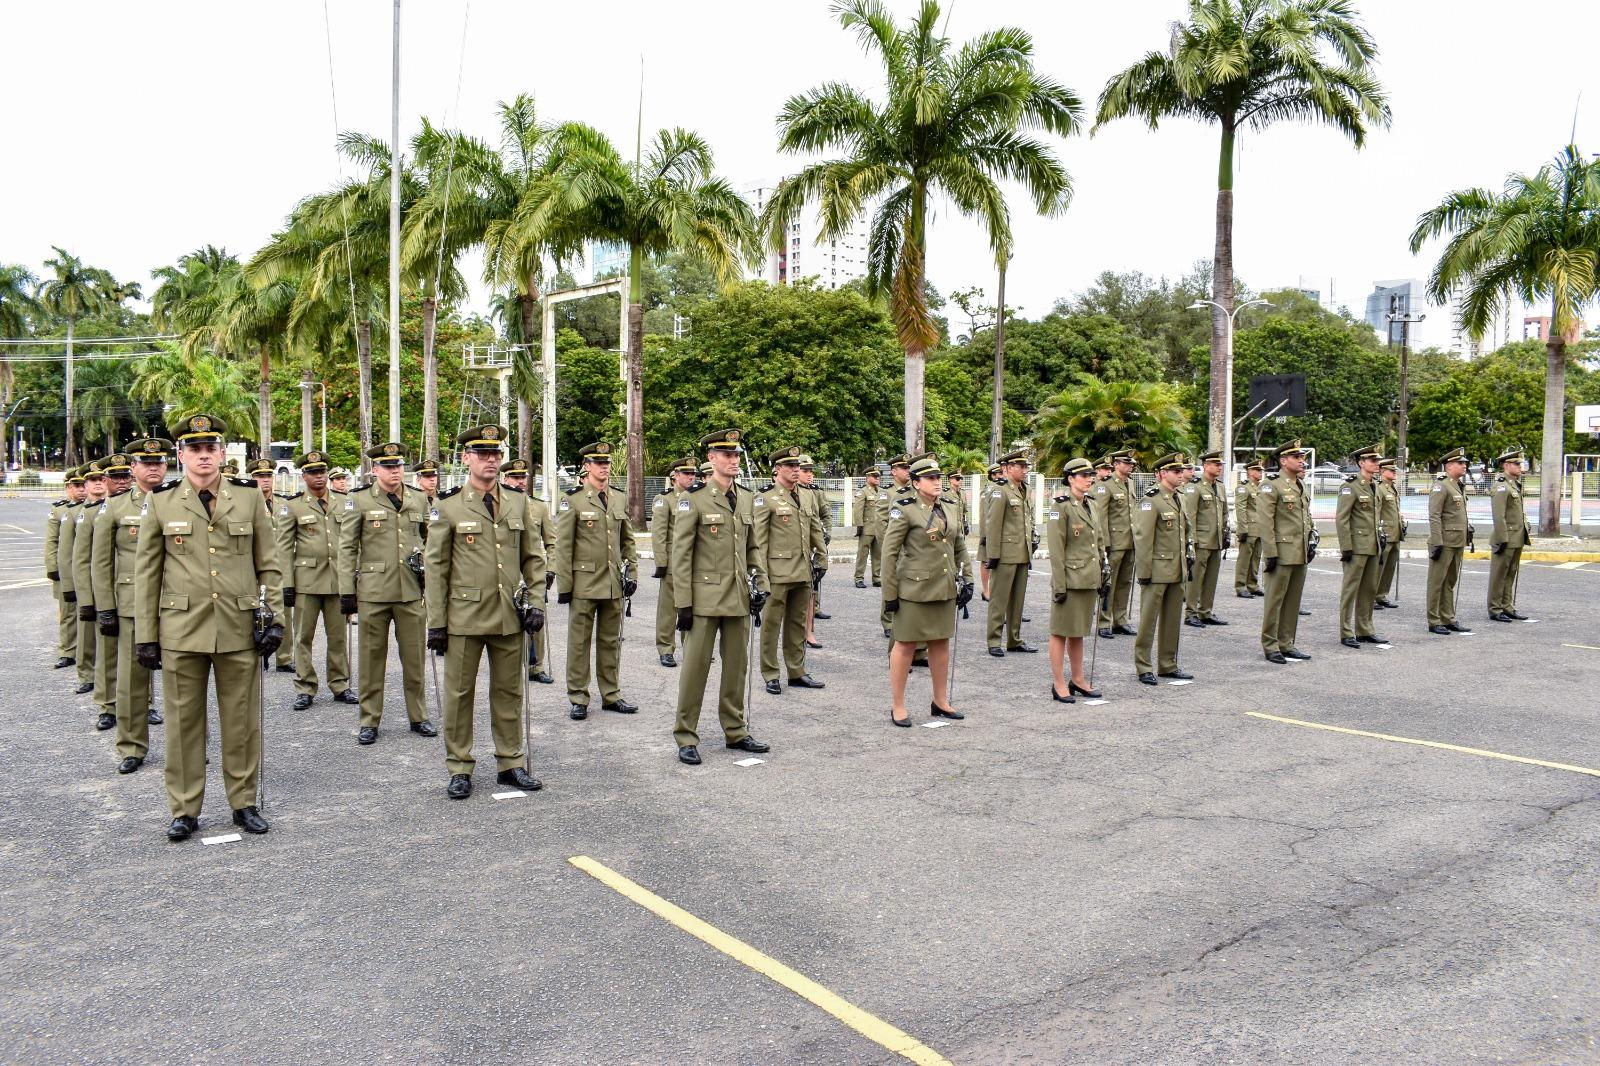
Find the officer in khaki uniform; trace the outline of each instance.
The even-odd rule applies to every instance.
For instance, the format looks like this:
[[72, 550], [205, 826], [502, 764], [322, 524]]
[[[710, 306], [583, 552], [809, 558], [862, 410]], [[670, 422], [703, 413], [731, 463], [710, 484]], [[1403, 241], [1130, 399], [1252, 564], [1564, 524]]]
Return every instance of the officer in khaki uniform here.
[[1190, 527], [1191, 545], [1195, 562], [1186, 589], [1186, 624], [1198, 627], [1227, 625], [1225, 621], [1213, 615], [1214, 602], [1223, 553], [1231, 543], [1226, 495], [1220, 480], [1223, 456], [1219, 450], [1200, 455], [1201, 477], [1184, 487], [1181, 499]]
[[569, 605], [566, 675], [571, 718], [578, 721], [588, 716], [591, 646], [602, 709], [624, 714], [636, 714], [638, 707], [621, 696], [619, 679], [624, 601], [635, 592], [638, 560], [624, 492], [610, 486], [612, 447], [602, 440], [580, 449], [584, 479], [564, 496], [557, 509], [555, 563], [559, 603]]
[[863, 467], [859, 474], [865, 481], [854, 500], [858, 546], [855, 564], [854, 582], [856, 588], [866, 588], [866, 576], [869, 560], [873, 587], [881, 586], [881, 549], [885, 518], [890, 502], [889, 493], [880, 488], [880, 473], [876, 465]]
[[[223, 456], [225, 424], [214, 416], [195, 414], [170, 427], [185, 476], [153, 491], [145, 501], [135, 555], [135, 656], [146, 669], [162, 669], [166, 717], [165, 782], [173, 820], [166, 833], [174, 841], [186, 839], [197, 829], [206, 779], [207, 682], [214, 674], [221, 738], [222, 771], [234, 824], [249, 833], [266, 833], [269, 827], [257, 808], [262, 752], [258, 659], [272, 655], [283, 638], [280, 564], [269, 509], [253, 480], [223, 478], [217, 468]], [[257, 610], [264, 605], [275, 620], [257, 635]]]
[[1064, 465], [1062, 479], [1067, 490], [1051, 498], [1046, 538], [1050, 561], [1052, 597], [1049, 652], [1052, 671], [1052, 697], [1055, 702], [1073, 703], [1078, 694], [1092, 700], [1101, 697], [1092, 687], [1083, 670], [1083, 641], [1096, 627], [1097, 608], [1107, 569], [1102, 526], [1090, 499], [1094, 468], [1086, 457], [1074, 457]]
[[97, 631], [93, 619], [92, 591], [87, 580], [87, 568], [80, 572], [76, 548], [80, 537], [87, 541], [91, 534], [93, 517], [104, 498], [104, 481], [97, 462], [88, 462], [81, 469], [85, 491], [84, 500], [71, 508], [71, 519], [64, 531], [58, 553], [63, 576], [63, 590], [74, 606], [76, 633], [76, 671], [79, 682], [75, 694], [87, 694], [94, 690], [96, 678]]
[[782, 644], [782, 670], [790, 687], [824, 689], [825, 684], [811, 677], [806, 668], [805, 624], [811, 589], [813, 551], [821, 549], [821, 526], [817, 516], [803, 504], [799, 480], [800, 448], [780, 448], [768, 457], [775, 483], [752, 499], [753, 534], [757, 552], [768, 579], [770, 595], [763, 608], [760, 647], [760, 668], [768, 694], [781, 695], [779, 640]]
[[1462, 561], [1473, 528], [1468, 524], [1466, 503], [1462, 482], [1467, 466], [1464, 449], [1456, 448], [1440, 458], [1443, 472], [1438, 475], [1429, 493], [1429, 560], [1427, 609], [1429, 632], [1438, 635], [1472, 632], [1466, 627], [1459, 625], [1456, 616], [1456, 596]]
[[1112, 639], [1117, 635], [1135, 635], [1130, 625], [1132, 594], [1135, 575], [1134, 516], [1137, 493], [1132, 479], [1134, 466], [1132, 449], [1121, 449], [1106, 456], [1112, 464], [1113, 477], [1096, 483], [1091, 499], [1099, 519], [1108, 555], [1112, 586], [1108, 601], [1103, 601], [1099, 611], [1098, 634], [1100, 639]]
[[1494, 460], [1503, 470], [1497, 477], [1491, 494], [1492, 528], [1488, 607], [1490, 619], [1499, 622], [1523, 621], [1527, 618], [1516, 610], [1516, 595], [1522, 552], [1532, 542], [1522, 496], [1523, 455], [1514, 449]]
[[750, 735], [746, 717], [745, 690], [750, 620], [763, 609], [768, 594], [767, 577], [754, 536], [753, 492], [736, 480], [741, 452], [741, 430], [732, 428], [710, 433], [699, 442], [708, 453], [711, 470], [707, 480], [692, 487], [675, 503], [671, 566], [678, 629], [685, 634], [674, 733], [681, 763], [700, 765], [698, 726], [712, 655], [720, 638], [721, 672], [718, 705], [719, 720], [728, 749], [757, 754], [769, 752], [769, 746]]
[[[501, 468], [502, 481], [509, 487], [526, 495], [528, 528], [542, 542], [544, 558], [548, 561], [553, 558], [555, 543], [555, 523], [548, 505], [532, 491], [529, 472], [537, 473], [541, 469], [520, 458], [507, 461]], [[543, 684], [553, 684], [555, 678], [548, 672], [547, 629], [542, 627], [530, 638], [529, 647], [528, 679]], [[553, 569], [549, 569], [547, 564], [544, 589], [534, 590], [541, 605], [547, 603], [547, 592], [555, 577]]]
[[1252, 459], [1245, 465], [1246, 479], [1235, 491], [1235, 525], [1238, 541], [1234, 580], [1236, 594], [1240, 599], [1265, 595], [1259, 584], [1259, 571], [1262, 555], [1262, 540], [1258, 511], [1258, 503], [1264, 471], [1263, 463], [1258, 459]]
[[342, 467], [332, 467], [329, 472], [329, 486], [331, 491], [341, 496], [348, 495], [349, 485], [350, 472]]
[[413, 469], [413, 484], [416, 489], [424, 494], [430, 509], [438, 497], [439, 464], [435, 458], [427, 458], [418, 463]]
[[1398, 608], [1398, 602], [1388, 598], [1391, 590], [1398, 591], [1396, 583], [1400, 553], [1400, 545], [1408, 531], [1408, 524], [1401, 515], [1400, 490], [1396, 485], [1397, 475], [1397, 459], [1390, 457], [1380, 460], [1380, 473], [1376, 488], [1378, 494], [1380, 529], [1384, 535], [1387, 546], [1378, 581], [1378, 594], [1374, 601], [1375, 608], [1386, 609]]
[[339, 584], [337, 570], [339, 522], [349, 498], [337, 503], [327, 486], [327, 459], [323, 452], [313, 450], [295, 459], [307, 491], [278, 499], [276, 518], [278, 545], [285, 576], [283, 593], [286, 609], [293, 611], [294, 661], [296, 667], [294, 711], [310, 708], [319, 684], [311, 652], [319, 620], [322, 624], [326, 645], [326, 671], [334, 701], [351, 704], [360, 702], [351, 688], [346, 628], [338, 609]]
[[129, 489], [109, 497], [97, 519], [91, 567], [99, 630], [114, 642], [116, 667], [115, 688], [116, 747], [119, 774], [133, 773], [144, 764], [149, 748], [149, 727], [164, 721], [152, 704], [151, 673], [135, 659], [135, 564], [137, 544], [147, 495], [162, 485], [173, 446], [169, 440], [151, 437], [133, 441], [125, 451], [132, 464], [133, 483]]
[[814, 569], [810, 585], [806, 625], [807, 647], [821, 647], [814, 640], [814, 620], [820, 618], [826, 620], [832, 617], [822, 611], [821, 583], [830, 565], [828, 546], [831, 542], [832, 512], [824, 487], [815, 484], [814, 461], [811, 456], [801, 453], [799, 467], [799, 488], [801, 504], [811, 517], [817, 537], [814, 541], [811, 561]]
[[[65, 610], [64, 634], [66, 653], [64, 657], [73, 660], [67, 665], [76, 665], [78, 652], [78, 615], [71, 563], [71, 545], [74, 537], [78, 510], [87, 498], [83, 467], [75, 467], [65, 472], [64, 476], [69, 492], [68, 502], [61, 508], [62, 514], [56, 536], [57, 585], [56, 592]], [[81, 668], [74, 673], [81, 675]]]
[[[428, 649], [445, 656], [443, 729], [450, 777], [446, 792], [451, 799], [466, 799], [472, 792], [474, 716], [477, 673], [481, 657], [487, 654], [489, 670], [489, 709], [499, 783], [528, 792], [543, 787], [522, 764], [527, 756], [521, 718], [525, 684], [522, 639], [543, 626], [542, 593], [545, 571], [542, 540], [528, 528], [524, 495], [499, 484], [498, 476], [506, 433], [502, 426], [487, 424], [467, 429], [456, 438], [469, 474], [466, 485], [441, 493], [429, 516], [425, 571]], [[520, 587], [529, 606], [520, 612], [515, 599]]]
[[986, 468], [983, 485], [979, 490], [977, 499], [978, 507], [978, 528], [979, 540], [977, 557], [980, 561], [977, 571], [981, 588], [982, 599], [987, 603], [990, 598], [990, 570], [986, 564], [988, 559], [985, 531], [987, 523], [987, 505], [990, 489], [1005, 482], [1002, 465], [995, 463]]
[[1298, 650], [1296, 640], [1300, 605], [1307, 567], [1312, 556], [1310, 538], [1314, 528], [1308, 495], [1304, 487], [1305, 452], [1298, 438], [1276, 449], [1280, 470], [1268, 475], [1257, 502], [1263, 545], [1264, 569], [1267, 575], [1261, 636], [1265, 658], [1279, 666], [1290, 660], [1309, 660], [1311, 656]]
[[[1023, 640], [1021, 626], [1034, 534], [1033, 510], [1026, 487], [1028, 460], [1026, 450], [1017, 450], [1000, 457], [1007, 481], [989, 489], [985, 520], [986, 566], [991, 572], [991, 598], [987, 614], [986, 633], [989, 654], [1002, 657], [1008, 652], [1036, 652], [1036, 648]], [[1001, 643], [1003, 631], [1006, 638], [1004, 648]]]
[[115, 727], [116, 641], [102, 632], [98, 626], [93, 587], [92, 566], [95, 521], [111, 492], [124, 492], [129, 484], [130, 461], [125, 454], [117, 453], [91, 464], [88, 486], [92, 503], [87, 502], [79, 512], [72, 553], [74, 584], [78, 597], [79, 617], [87, 643], [92, 647], [94, 702], [98, 708], [97, 729], [107, 730]]
[[[1181, 502], [1182, 472], [1188, 459], [1181, 451], [1156, 460], [1157, 485], [1148, 490], [1136, 505], [1133, 527], [1136, 580], [1141, 589], [1140, 618], [1134, 649], [1134, 662], [1139, 681], [1156, 686], [1157, 676], [1188, 681], [1193, 677], [1178, 667], [1178, 650], [1184, 604], [1184, 583], [1190, 539], [1187, 517]], [[1159, 636], [1159, 649], [1153, 648]]]
[[655, 641], [660, 663], [663, 667], [675, 668], [678, 664], [676, 658], [676, 609], [670, 567], [674, 508], [678, 500], [695, 482], [696, 464], [692, 456], [686, 456], [675, 461], [669, 469], [666, 486], [652, 503], [649, 527], [655, 564], [653, 576], [660, 583], [655, 623]]
[[366, 453], [373, 462], [374, 477], [369, 485], [345, 497], [338, 522], [335, 569], [339, 611], [344, 617], [358, 613], [360, 668], [358, 745], [375, 743], [383, 714], [391, 629], [402, 671], [403, 696], [411, 732], [427, 737], [437, 736], [437, 727], [427, 718], [424, 670], [426, 615], [423, 590], [429, 509], [424, 493], [403, 483], [407, 449], [397, 441], [375, 446]]
[[1358, 467], [1358, 473], [1347, 477], [1339, 492], [1336, 505], [1336, 526], [1343, 572], [1340, 596], [1340, 636], [1342, 646], [1359, 649], [1361, 643], [1380, 644], [1389, 643], [1374, 633], [1373, 612], [1385, 540], [1382, 536], [1376, 474], [1382, 449], [1375, 445], [1356, 451], [1352, 456]]
[[47, 521], [44, 537], [44, 566], [46, 577], [51, 583], [52, 593], [57, 603], [58, 627], [58, 658], [54, 666], [56, 670], [75, 664], [77, 616], [76, 606], [63, 597], [59, 549], [63, 522], [72, 515], [71, 506], [84, 498], [83, 480], [72, 476], [77, 471], [68, 471], [65, 481], [66, 497], [53, 502]]
[[[274, 491], [276, 465], [270, 458], [259, 457], [246, 463], [244, 477], [251, 479], [263, 496], [269, 513], [272, 517], [274, 538], [281, 538], [281, 520], [278, 513], [279, 503]], [[276, 651], [276, 671], [284, 673], [295, 673], [294, 657], [296, 625], [296, 614], [291, 597], [286, 596], [284, 609], [280, 619], [284, 625], [288, 637]], [[286, 589], [293, 584], [293, 575], [288, 571], [289, 559], [283, 561], [284, 569], [283, 582]]]

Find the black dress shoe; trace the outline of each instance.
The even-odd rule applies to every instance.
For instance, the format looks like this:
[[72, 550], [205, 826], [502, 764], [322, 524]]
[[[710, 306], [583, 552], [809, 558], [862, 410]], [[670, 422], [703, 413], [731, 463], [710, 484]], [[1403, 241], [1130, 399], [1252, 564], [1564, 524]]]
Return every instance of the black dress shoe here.
[[1513, 621], [1527, 621], [1529, 620], [1528, 616], [1521, 614], [1514, 609], [1506, 612]]
[[1214, 617], [1205, 617], [1202, 620], [1205, 625], [1210, 626], [1226, 626], [1228, 623], [1224, 620]]
[[867, 583], [863, 580], [857, 580], [854, 582], [854, 586], [859, 589], [863, 589], [867, 588]]
[[1075, 682], [1069, 679], [1069, 696], [1081, 696], [1087, 699], [1099, 699], [1103, 697], [1101, 691], [1078, 686]]
[[540, 672], [530, 675], [530, 679], [537, 683], [544, 684], [554, 684], [554, 679], [548, 672], [540, 671]]
[[140, 757], [129, 756], [122, 759], [118, 764], [117, 771], [120, 774], [128, 774], [133, 772], [140, 768], [144, 763], [144, 759]]
[[818, 611], [813, 614], [813, 618], [817, 620], [831, 620], [831, 615], [824, 612]]
[[359, 705], [360, 699], [351, 689], [347, 688], [333, 695], [333, 699], [338, 702], [350, 705]]
[[86, 694], [91, 692], [94, 690], [94, 686], [92, 682], [86, 682], [79, 685], [75, 690], [75, 694]]
[[1250, 591], [1252, 596], [1260, 598], [1265, 598], [1265, 592], [1261, 589], [1251, 589]]
[[164, 719], [160, 712], [156, 708], [152, 707], [147, 710], [147, 723], [151, 725], [159, 725], [164, 723]]
[[885, 639], [892, 639], [892, 633], [890, 627], [883, 627], [883, 635]]
[[1096, 633], [1100, 639], [1109, 640], [1114, 639], [1113, 632], [1110, 628], [1099, 628]]
[[681, 762], [690, 765], [699, 765], [703, 762], [696, 745], [689, 745], [687, 746], [680, 746], [678, 750], [678, 757]]
[[116, 718], [114, 714], [102, 712], [98, 716], [96, 722], [96, 729], [102, 731], [114, 728], [116, 724]]
[[1377, 645], [1381, 645], [1390, 643], [1387, 639], [1375, 634], [1370, 635], [1356, 637], [1359, 642]]
[[1386, 609], [1397, 609], [1399, 605], [1394, 601], [1384, 598], [1375, 599], [1375, 606]]
[[1447, 626], [1441, 625], [1429, 625], [1428, 630], [1431, 634], [1440, 635], [1451, 635], [1451, 631]]
[[1026, 642], [1023, 642], [1013, 646], [1010, 646], [1006, 649], [1008, 653], [1037, 653], [1038, 648]]
[[988, 654], [995, 657], [1004, 657], [1006, 654], [1006, 650], [997, 646], [988, 648]]
[[1024, 624], [1032, 621], [1031, 617], [1027, 616], [1028, 615], [1023, 615], [1021, 620]]
[[1472, 633], [1471, 629], [1453, 622], [1446, 624], [1446, 628], [1453, 633]]
[[295, 698], [292, 705], [292, 709], [296, 711], [303, 711], [309, 708], [313, 705], [314, 700], [313, 696], [306, 694], [298, 694]]
[[176, 842], [185, 840], [198, 830], [198, 819], [192, 816], [178, 816], [173, 819], [166, 832], [168, 840]]
[[54, 669], [60, 669], [75, 665], [75, 658], [63, 656], [59, 658], [54, 665]]
[[1144, 684], [1154, 686], [1158, 684], [1155, 674], [1147, 672], [1138, 675], [1138, 680]]
[[260, 814], [256, 806], [252, 805], [233, 811], [232, 818], [234, 825], [242, 829], [247, 833], [259, 835], [267, 833], [269, 829], [268, 823]]
[[1051, 688], [1051, 698], [1055, 702], [1070, 704], [1075, 703], [1075, 701], [1070, 694], [1071, 690], [1069, 682], [1069, 696], [1063, 696], [1059, 693], [1052, 681]]
[[1310, 661], [1312, 656], [1302, 652], [1297, 649], [1291, 648], [1283, 652], [1286, 658], [1299, 661]]
[[587, 705], [580, 705], [575, 703], [570, 705], [569, 712], [569, 717], [573, 720], [582, 720], [587, 718], [588, 714], [588, 709]]
[[1499, 612], [1491, 612], [1489, 616], [1492, 621], [1510, 623], [1514, 621], [1507, 612], [1501, 611]]
[[294, 673], [295, 669], [292, 663], [278, 663], [276, 666], [276, 671], [282, 673]]
[[619, 696], [617, 700], [609, 702], [602, 702], [601, 706], [603, 710], [630, 715], [638, 712], [639, 707], [624, 698]]
[[431, 720], [423, 719], [425, 720], [410, 723], [409, 727], [411, 731], [425, 737], [435, 737], [439, 734], [437, 728]]
[[456, 800], [464, 799], [470, 796], [472, 789], [472, 780], [469, 774], [455, 774], [450, 777], [446, 791], [448, 798]]
[[932, 717], [949, 719], [954, 720], [964, 720], [965, 714], [949, 709], [940, 708], [936, 703], [930, 703], [930, 713]]
[[1252, 594], [1248, 590], [1236, 591], [1237, 598], [1246, 598], [1244, 599], [1252, 598]]
[[1275, 651], [1265, 653], [1265, 657], [1268, 662], [1280, 665], [1286, 665], [1288, 660], [1281, 652]]
[[910, 664], [912, 668], [929, 668], [929, 661], [924, 654], [923, 656], [915, 656]]
[[542, 782], [532, 776], [521, 766], [498, 772], [496, 779], [499, 784], [530, 792], [542, 789]]
[[1341, 638], [1340, 643], [1347, 648], [1360, 649], [1360, 642], [1354, 637]]
[[826, 684], [813, 678], [808, 674], [803, 674], [798, 677], [792, 677], [788, 679], [787, 683], [789, 687], [793, 687], [811, 689], [822, 689], [826, 687]]
[[892, 724], [897, 727], [908, 728], [912, 726], [909, 715], [904, 719], [895, 717], [893, 707], [889, 711]]
[[671, 668], [676, 668], [678, 664], [673, 653], [667, 653], [659, 655], [659, 662], [662, 667]]
[[772, 695], [781, 695], [782, 687], [778, 680], [774, 679], [765, 682], [765, 691]]
[[1136, 631], [1128, 626], [1121, 624], [1113, 625], [1112, 631], [1114, 635], [1131, 636], [1136, 636]]
[[1205, 626], [1205, 622], [1199, 617], [1189, 617], [1185, 619], [1184, 625], [1192, 627], [1202, 628]]
[[769, 745], [754, 738], [748, 734], [738, 741], [727, 743], [726, 747], [731, 750], [739, 750], [759, 754], [767, 753], [771, 750]]
[[375, 743], [378, 735], [378, 731], [376, 727], [370, 726], [364, 726], [359, 728], [357, 741], [359, 745], [370, 745]]
[[1184, 671], [1180, 669], [1169, 672], [1163, 672], [1159, 674], [1159, 677], [1176, 680], [1192, 680], [1194, 676]]
[[808, 638], [804, 640], [804, 646], [809, 649], [820, 650], [824, 646], [819, 642]]
[[871, 584], [873, 588], [881, 587], [881, 580], [872, 580]]
[[1311, 611], [1303, 609], [1298, 610], [1298, 617], [1308, 617], [1312, 615]]

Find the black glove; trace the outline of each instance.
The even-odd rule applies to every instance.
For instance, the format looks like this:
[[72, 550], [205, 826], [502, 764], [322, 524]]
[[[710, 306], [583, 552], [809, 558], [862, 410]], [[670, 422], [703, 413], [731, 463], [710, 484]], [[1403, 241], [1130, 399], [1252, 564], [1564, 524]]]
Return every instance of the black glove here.
[[1277, 569], [1278, 561], [1277, 557], [1271, 557], [1265, 560], [1264, 567], [1266, 573], [1273, 573]]
[[1504, 542], [1493, 545], [1492, 552], [1495, 555], [1502, 554], [1508, 545]]
[[58, 571], [51, 571], [46, 574], [49, 581], [57, 582], [61, 579]]
[[1141, 586], [1148, 586], [1152, 584], [1152, 578], [1137, 578], [1137, 584]]
[[426, 647], [437, 654], [444, 654], [448, 645], [448, 634], [446, 628], [430, 628], [427, 634]]
[[135, 645], [135, 658], [139, 665], [147, 670], [152, 671], [161, 669], [160, 644], [153, 642], [139, 643]]
[[958, 607], [964, 608], [969, 604], [973, 594], [973, 586], [970, 581], [962, 580], [958, 580], [957, 587], [956, 603]]
[[63, 597], [66, 602], [72, 603], [76, 603], [76, 596], [75, 592], [70, 590], [63, 593]]
[[757, 591], [750, 594], [749, 609], [752, 616], [759, 615], [762, 611], [769, 598], [769, 594], [765, 592]]
[[1225, 531], [1222, 540], [1222, 550], [1227, 551], [1232, 547], [1233, 541], [1231, 533]]
[[1429, 548], [1428, 553], [1428, 558], [1432, 561], [1436, 561], [1441, 557], [1442, 551], [1442, 546], [1434, 546]]
[[545, 581], [547, 593], [555, 583], [556, 579], [556, 575], [554, 571], [547, 571], [547, 573]]
[[1343, 563], [1348, 563], [1353, 561], [1354, 553], [1352, 549], [1342, 549], [1340, 552], [1340, 561]]
[[858, 540], [862, 538], [864, 534], [864, 527], [858, 525], [855, 530], [855, 535]]
[[630, 576], [623, 579], [621, 584], [622, 594], [624, 598], [631, 598], [637, 590], [637, 582]]
[[339, 609], [341, 614], [345, 615], [349, 615], [358, 613], [358, 607], [357, 596], [354, 594], [341, 594], [339, 601]]
[[285, 587], [282, 591], [285, 608], [294, 608], [296, 597], [296, 589], [293, 587]]
[[525, 609], [523, 621], [523, 628], [530, 635], [539, 632], [545, 625], [545, 615], [543, 609], [531, 606]]
[[663, 566], [656, 566], [653, 573], [653, 578], [658, 580], [663, 579], [667, 576], [667, 568]]
[[272, 655], [277, 652], [281, 645], [284, 631], [282, 625], [274, 623], [266, 628], [256, 642], [257, 652], [264, 658]]
[[894, 614], [898, 612], [900, 605], [900, 600], [897, 598], [885, 601], [883, 611], [888, 614]]
[[1031, 534], [1031, 541], [1030, 552], [1035, 554], [1038, 550], [1040, 541], [1039, 533], [1036, 531]]
[[1191, 582], [1194, 580], [1194, 574], [1196, 559], [1194, 555], [1188, 555], [1185, 560], [1186, 566], [1187, 580]]
[[92, 604], [80, 604], [78, 608], [78, 617], [79, 621], [90, 622], [94, 621], [96, 617], [96, 612]]
[[1000, 565], [1000, 560], [996, 558], [986, 560], [984, 564], [985, 568], [992, 571]]
[[119, 635], [120, 626], [118, 616], [115, 611], [98, 612], [97, 619], [99, 631], [102, 635], [113, 637]]
[[679, 607], [677, 611], [676, 627], [679, 632], [689, 632], [693, 624], [693, 612], [692, 607]]
[[572, 592], [559, 592], [557, 599], [558, 604], [570, 604], [572, 600]]
[[1053, 593], [1053, 602], [1057, 604], [1062, 604], [1066, 603], [1068, 596], [1067, 591], [1061, 591]]

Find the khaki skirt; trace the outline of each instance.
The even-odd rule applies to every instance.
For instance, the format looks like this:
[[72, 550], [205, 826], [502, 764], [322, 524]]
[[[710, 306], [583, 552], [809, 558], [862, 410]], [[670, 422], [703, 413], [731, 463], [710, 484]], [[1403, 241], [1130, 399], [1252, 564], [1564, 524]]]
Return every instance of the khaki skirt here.
[[1050, 620], [1050, 632], [1052, 636], [1067, 637], [1088, 637], [1094, 628], [1099, 595], [1097, 589], [1068, 589], [1065, 603], [1055, 603], [1052, 597]]
[[891, 628], [893, 639], [898, 642], [924, 642], [950, 639], [953, 635], [956, 623], [955, 598], [941, 601], [925, 602], [900, 601], [899, 609], [893, 617]]

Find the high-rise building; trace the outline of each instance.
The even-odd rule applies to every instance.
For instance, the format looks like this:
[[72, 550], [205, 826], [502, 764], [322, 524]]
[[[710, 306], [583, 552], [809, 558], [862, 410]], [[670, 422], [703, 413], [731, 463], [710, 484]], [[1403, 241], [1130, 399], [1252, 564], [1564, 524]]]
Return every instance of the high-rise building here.
[[1511, 341], [1513, 311], [1509, 306], [1501, 308], [1481, 337], [1472, 337], [1463, 323], [1464, 287], [1459, 285], [1451, 290], [1443, 304], [1432, 301], [1423, 282], [1416, 279], [1378, 280], [1367, 298], [1364, 319], [1386, 343], [1400, 344], [1402, 327], [1395, 323], [1392, 336], [1389, 314], [1424, 316], [1426, 320], [1409, 323], [1407, 339], [1413, 351], [1431, 347], [1441, 348], [1460, 359], [1473, 359], [1492, 352]]
[[[791, 215], [787, 221], [783, 247], [775, 251], [769, 249], [757, 267], [747, 271], [747, 276], [774, 284], [786, 284], [811, 277], [819, 287], [831, 290], [866, 277], [869, 228], [867, 211], [861, 214], [836, 238], [818, 242], [822, 227], [816, 204], [808, 203], [804, 209]], [[758, 215], [762, 213], [776, 190], [777, 182], [758, 182], [746, 186], [741, 192]]]

